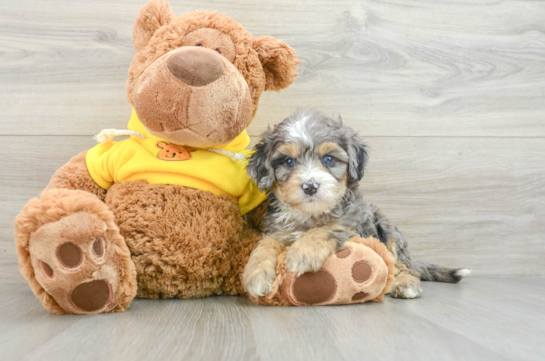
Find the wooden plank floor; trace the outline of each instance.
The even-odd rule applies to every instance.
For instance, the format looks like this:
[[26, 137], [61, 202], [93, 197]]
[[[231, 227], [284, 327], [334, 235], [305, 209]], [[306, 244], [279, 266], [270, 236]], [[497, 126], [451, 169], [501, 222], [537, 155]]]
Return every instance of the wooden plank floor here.
[[218, 297], [190, 300], [135, 300], [127, 313], [90, 316], [54, 316], [44, 309], [25, 284], [0, 284], [0, 347], [2, 360], [167, 360], [298, 360], [302, 361], [337, 360], [536, 360], [545, 360], [545, 314], [543, 310], [545, 278], [487, 278], [471, 277], [456, 285], [424, 282], [423, 298], [409, 301], [386, 298], [384, 303], [323, 307], [289, 308], [257, 306], [244, 297]]

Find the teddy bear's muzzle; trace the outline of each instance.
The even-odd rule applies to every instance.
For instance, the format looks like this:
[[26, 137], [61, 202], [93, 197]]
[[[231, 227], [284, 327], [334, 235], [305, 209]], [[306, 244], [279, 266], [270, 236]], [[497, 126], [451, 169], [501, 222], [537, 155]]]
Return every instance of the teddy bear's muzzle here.
[[135, 88], [134, 99], [134, 106], [139, 119], [150, 133], [174, 144], [202, 148], [207, 148], [229, 143], [249, 124], [252, 114], [252, 101], [249, 88], [245, 79], [235, 66], [225, 57], [210, 49], [194, 46], [188, 46], [171, 51], [158, 59], [143, 72]]
[[168, 68], [172, 74], [186, 84], [197, 87], [203, 86], [213, 82], [225, 73], [225, 67], [221, 59], [215, 54], [190, 47], [178, 51], [168, 59]]

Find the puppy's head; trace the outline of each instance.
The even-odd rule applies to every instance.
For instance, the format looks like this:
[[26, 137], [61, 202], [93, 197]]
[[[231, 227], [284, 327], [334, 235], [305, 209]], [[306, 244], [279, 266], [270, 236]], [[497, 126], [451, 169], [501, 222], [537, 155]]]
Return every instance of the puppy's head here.
[[362, 179], [367, 158], [366, 147], [357, 136], [353, 129], [343, 126], [341, 119], [333, 119], [315, 110], [300, 110], [283, 121], [273, 129], [266, 131], [255, 148], [255, 154], [250, 158], [247, 170], [249, 175], [258, 185], [261, 190], [270, 190], [282, 201], [290, 206], [306, 213], [317, 214], [330, 210], [339, 203], [347, 190], [355, 186]]

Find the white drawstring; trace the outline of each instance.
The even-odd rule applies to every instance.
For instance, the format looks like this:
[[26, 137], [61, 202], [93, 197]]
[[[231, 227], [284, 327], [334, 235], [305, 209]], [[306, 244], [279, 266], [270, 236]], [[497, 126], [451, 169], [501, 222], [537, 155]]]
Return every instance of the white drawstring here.
[[[136, 131], [132, 130], [105, 129], [104, 129], [98, 134], [93, 137], [99, 143], [103, 144], [113, 140], [114, 137], [119, 136], [136, 136], [143, 139], [147, 139], [144, 135]], [[245, 161], [245, 155], [241, 152], [232, 152], [227, 150], [211, 148], [207, 148], [208, 151], [223, 155], [228, 157], [234, 161], [238, 161], [241, 162]]]
[[239, 152], [234, 153], [234, 152], [229, 151], [221, 149], [219, 149], [209, 148], [208, 151], [214, 152], [228, 157], [232, 159], [233, 161], [237, 161], [241, 162], [245, 161], [245, 156], [243, 153]]
[[126, 130], [108, 129], [104, 129], [98, 134], [93, 137], [99, 143], [103, 144], [113, 140], [114, 137], [119, 136], [134, 136], [132, 135], [139, 137], [143, 139], [147, 138], [142, 134], [136, 131], [132, 130]]

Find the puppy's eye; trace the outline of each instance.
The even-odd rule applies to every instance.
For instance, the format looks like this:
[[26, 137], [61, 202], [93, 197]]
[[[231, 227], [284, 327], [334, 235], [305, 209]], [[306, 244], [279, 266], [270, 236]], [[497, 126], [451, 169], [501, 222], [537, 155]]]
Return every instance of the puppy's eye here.
[[335, 160], [336, 159], [329, 155], [327, 155], [323, 157], [323, 163], [326, 165], [330, 165], [334, 164]]
[[292, 158], [288, 158], [284, 161], [284, 165], [289, 168], [293, 168], [295, 165], [295, 160]]
[[219, 49], [215, 49], [215, 51], [221, 54], [220, 50]]
[[199, 43], [200, 44], [196, 44], [197, 47], [203, 47], [203, 45]]

